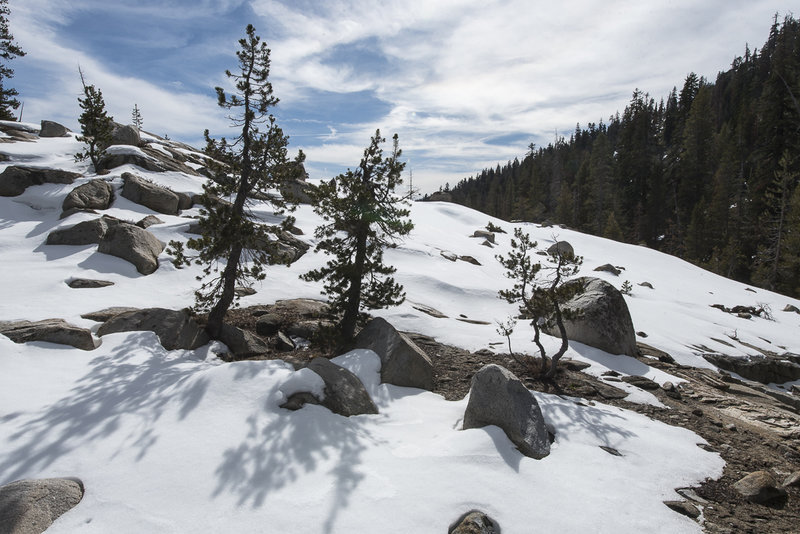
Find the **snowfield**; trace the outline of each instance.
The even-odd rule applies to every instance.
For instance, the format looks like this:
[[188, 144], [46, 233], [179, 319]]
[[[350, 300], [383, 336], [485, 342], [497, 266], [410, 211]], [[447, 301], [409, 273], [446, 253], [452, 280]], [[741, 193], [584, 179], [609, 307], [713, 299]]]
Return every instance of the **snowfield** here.
[[[313, 404], [293, 413], [278, 406], [295, 391], [321, 388], [317, 375], [280, 361], [223, 362], [214, 355], [223, 348], [217, 341], [194, 351], [166, 351], [150, 331], [107, 335], [93, 352], [47, 343], [16, 344], [0, 335], [0, 485], [24, 478], [79, 477], [87, 487], [83, 502], [56, 521], [47, 533], [292, 532], [296, 533], [387, 532], [443, 533], [464, 512], [479, 508], [499, 523], [504, 533], [551, 532], [701, 532], [698, 523], [668, 509], [662, 502], [679, 498], [673, 490], [722, 474], [722, 458], [697, 446], [705, 441], [688, 430], [663, 424], [630, 411], [568, 397], [534, 393], [556, 438], [550, 456], [540, 461], [522, 456], [499, 428], [460, 430], [467, 399], [451, 402], [431, 392], [379, 383], [379, 358], [369, 350], [352, 351], [333, 360], [359, 375], [381, 413], [345, 418]], [[545, 250], [555, 239], [569, 241], [585, 260], [580, 275], [600, 277], [619, 287], [628, 279], [635, 289], [626, 299], [637, 331], [647, 333], [646, 343], [671, 354], [680, 364], [713, 367], [697, 354], [708, 350], [741, 356], [757, 353], [750, 345], [777, 352], [800, 352], [800, 315], [781, 311], [787, 303], [800, 307], [797, 300], [730, 281], [658, 252], [557, 228], [521, 224]], [[165, 253], [155, 274], [142, 276], [126, 261], [96, 252], [96, 246], [45, 246], [48, 232], [96, 217], [85, 213], [59, 220], [63, 198], [72, 188], [96, 176], [90, 174], [71, 185], [35, 185], [18, 197], [0, 198], [0, 321], [62, 318], [83, 328], [100, 326], [79, 315], [113, 306], [181, 308], [192, 304], [199, 267], [175, 269]], [[493, 323], [517, 312], [496, 294], [509, 283], [494, 255], [508, 253], [514, 225], [453, 204], [417, 202], [411, 207], [415, 230], [385, 256], [408, 293], [406, 304], [375, 312], [401, 330], [415, 331], [470, 350], [507, 350]], [[268, 304], [279, 299], [320, 296], [320, 285], [297, 278], [326, 260], [311, 251], [290, 267], [274, 266], [241, 305]], [[86, 172], [88, 167], [71, 159], [81, 146], [71, 137], [0, 145], [11, 161], [0, 165], [30, 165]], [[592, 363], [587, 372], [598, 375], [610, 369], [663, 381], [679, 381], [634, 359], [571, 342], [567, 357]], [[122, 166], [104, 177], [120, 188], [122, 172], [130, 171], [180, 192], [201, 192], [201, 179], [178, 173], [153, 173]], [[176, 216], [156, 214], [164, 223], [148, 228], [161, 240], [184, 239], [194, 208]], [[709, 305], [769, 305], [775, 318], [744, 320]], [[118, 195], [108, 215], [135, 221], [153, 212]], [[491, 222], [506, 229], [492, 250], [470, 235]], [[294, 214], [309, 244], [319, 219], [307, 205]], [[511, 339], [515, 351], [534, 353], [530, 328], [520, 323]], [[77, 277], [110, 280], [116, 285], [98, 289], [70, 289], [65, 282]], [[630, 390], [632, 401], [658, 403], [654, 396], [632, 386], [614, 383]], [[626, 268], [619, 277], [592, 269], [607, 262]], [[443, 258], [442, 251], [474, 257], [481, 265]], [[433, 307], [448, 318], [434, 318], [413, 306]], [[269, 207], [255, 206], [255, 212], [274, 223]], [[610, 455], [599, 446], [616, 448], [623, 456]], [[465, 323], [459, 317], [491, 324]]]

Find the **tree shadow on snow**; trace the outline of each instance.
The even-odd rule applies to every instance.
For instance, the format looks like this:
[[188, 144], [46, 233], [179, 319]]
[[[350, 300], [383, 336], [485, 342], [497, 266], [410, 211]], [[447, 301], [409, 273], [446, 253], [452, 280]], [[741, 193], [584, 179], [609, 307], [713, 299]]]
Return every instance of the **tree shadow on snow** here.
[[[217, 486], [213, 493], [214, 498], [226, 492], [238, 493], [238, 505], [263, 506], [267, 497], [298, 481], [305, 476], [326, 475], [333, 479], [332, 498], [329, 512], [322, 531], [326, 533], [335, 532], [334, 526], [339, 512], [348, 506], [351, 494], [366, 476], [359, 469], [364, 451], [378, 441], [364, 426], [364, 416], [346, 417], [335, 414], [320, 406], [308, 405], [297, 411], [279, 410], [275, 414], [274, 397], [266, 400], [265, 413], [252, 414], [247, 421], [249, 429], [246, 437], [240, 444], [225, 451], [220, 464], [216, 470]], [[308, 490], [312, 492], [325, 489], [317, 487]], [[327, 469], [326, 473], [316, 473], [322, 469]]]
[[54, 462], [87, 444], [105, 439], [121, 430], [121, 418], [139, 417], [138, 425], [126, 420], [124, 427], [129, 433], [114, 456], [132, 449], [138, 451], [136, 461], [141, 460], [159, 437], [154, 432], [155, 425], [169, 403], [177, 398], [180, 403], [179, 418], [184, 418], [198, 405], [208, 387], [207, 379], [199, 378], [184, 386], [180, 385], [196, 371], [196, 367], [184, 365], [187, 359], [178, 357], [169, 358], [169, 353], [161, 347], [153, 332], [133, 332], [127, 334], [125, 341], [108, 354], [97, 357], [90, 362], [90, 371], [78, 380], [68, 395], [46, 408], [9, 437], [9, 442], [17, 444], [0, 463], [0, 481], [11, 481], [26, 477], [41, 477]]

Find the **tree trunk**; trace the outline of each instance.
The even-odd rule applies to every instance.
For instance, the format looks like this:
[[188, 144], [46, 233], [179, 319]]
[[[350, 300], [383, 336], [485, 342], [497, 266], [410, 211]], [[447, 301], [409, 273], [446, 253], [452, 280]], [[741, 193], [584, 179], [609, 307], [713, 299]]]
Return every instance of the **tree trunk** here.
[[241, 255], [243, 249], [241, 245], [236, 245], [231, 250], [228, 256], [226, 265], [222, 275], [222, 292], [219, 299], [209, 314], [206, 329], [211, 337], [218, 340], [221, 332], [225, 315], [233, 301], [235, 294], [235, 285], [238, 266]]
[[568, 348], [568, 342], [566, 329], [563, 322], [563, 317], [558, 303], [554, 301], [556, 321], [562, 341], [561, 345], [558, 351], [552, 356], [550, 368], [546, 374], [546, 378], [551, 379], [555, 376], [558, 362]]
[[356, 255], [349, 286], [346, 297], [344, 315], [340, 327], [341, 334], [344, 341], [349, 341], [354, 337], [359, 315], [362, 285], [362, 275], [366, 258], [367, 232], [359, 228], [356, 234]]

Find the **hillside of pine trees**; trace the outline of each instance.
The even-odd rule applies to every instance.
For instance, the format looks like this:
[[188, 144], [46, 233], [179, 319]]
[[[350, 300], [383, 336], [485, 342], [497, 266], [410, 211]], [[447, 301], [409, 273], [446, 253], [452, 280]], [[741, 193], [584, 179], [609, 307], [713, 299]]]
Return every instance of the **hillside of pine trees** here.
[[530, 146], [526, 156], [459, 182], [451, 191], [453, 201], [507, 220], [549, 221], [617, 240], [645, 245], [683, 258], [722, 275], [794, 296], [800, 295], [800, 51], [800, 22], [789, 15], [781, 22], [775, 17], [766, 44], [735, 58], [729, 70], [719, 73], [713, 83], [692, 73], [664, 99], [657, 100], [637, 89], [623, 112], [585, 128], [578, 125], [568, 139], [562, 137], [546, 147]]

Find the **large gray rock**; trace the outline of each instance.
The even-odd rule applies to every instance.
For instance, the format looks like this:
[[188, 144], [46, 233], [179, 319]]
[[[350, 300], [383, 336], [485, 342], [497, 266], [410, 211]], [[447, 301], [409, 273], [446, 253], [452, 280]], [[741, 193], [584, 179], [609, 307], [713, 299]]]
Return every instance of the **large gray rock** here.
[[141, 138], [139, 130], [133, 125], [119, 125], [117, 124], [112, 132], [111, 145], [120, 145], [139, 146], [141, 143]]
[[122, 196], [138, 204], [143, 205], [160, 213], [172, 215], [177, 215], [179, 211], [180, 199], [178, 195], [166, 188], [157, 185], [133, 174], [127, 172], [122, 174], [123, 184]]
[[552, 256], [555, 255], [560, 255], [566, 258], [573, 258], [575, 254], [573, 246], [569, 242], [563, 241], [558, 241], [552, 245], [547, 249], [547, 253]]
[[308, 368], [320, 376], [324, 383], [324, 399], [318, 399], [320, 404], [333, 412], [346, 417], [364, 414], [375, 414], [380, 413], [358, 377], [348, 370], [333, 363], [326, 358], [318, 357], [309, 362]]
[[41, 126], [39, 134], [39, 137], [45, 138], [50, 137], [63, 137], [67, 135], [68, 129], [64, 126], [56, 122], [47, 120], [41, 120]]
[[173, 310], [161, 308], [147, 308], [149, 309], [132, 310], [116, 314], [109, 318], [98, 330], [98, 337], [113, 333], [132, 331], [153, 331], [158, 337], [163, 347], [168, 350], [187, 349], [195, 349], [208, 343], [210, 338], [203, 328], [184, 310]]
[[[633, 356], [637, 354], [635, 331], [629, 311], [622, 294], [612, 285], [600, 279], [591, 277], [584, 277], [567, 281], [564, 285], [584, 288], [562, 306], [562, 312], [573, 317], [564, 321], [568, 339], [601, 349], [611, 354], [622, 354]], [[559, 335], [557, 328], [552, 327], [545, 330], [552, 335]]]
[[110, 228], [119, 224], [124, 224], [121, 220], [108, 216], [104, 216], [93, 220], [85, 221], [69, 227], [55, 230], [49, 233], [46, 242], [49, 245], [78, 245], [99, 244]]
[[764, 503], [785, 498], [787, 494], [785, 489], [781, 488], [773, 475], [767, 471], [757, 471], [747, 475], [735, 483], [733, 487], [738, 493], [752, 502], [759, 503]]
[[10, 197], [20, 195], [29, 187], [35, 185], [41, 185], [46, 183], [71, 184], [82, 175], [80, 174], [61, 170], [23, 166], [9, 166], [0, 175], [0, 196]]
[[495, 243], [495, 233], [484, 230], [475, 230], [472, 237], [482, 238], [489, 242], [493, 244]]
[[66, 197], [62, 205], [62, 211], [66, 211], [71, 209], [84, 210], [98, 209], [103, 210], [109, 208], [114, 198], [114, 194], [112, 186], [106, 181], [102, 179], [94, 179], [73, 189]]
[[329, 312], [329, 307], [327, 302], [313, 299], [303, 298], [279, 300], [272, 307], [273, 311], [286, 315], [307, 318], [319, 318], [327, 316]]
[[125, 312], [138, 310], [138, 308], [128, 307], [110, 307], [98, 311], [86, 313], [81, 315], [82, 318], [98, 322], [105, 322], [117, 315]]
[[121, 258], [135, 265], [138, 272], [145, 275], [155, 272], [158, 267], [158, 256], [165, 249], [165, 244], [160, 241], [151, 233], [137, 226], [125, 222], [109, 227], [99, 244], [98, 251]]
[[472, 378], [469, 401], [464, 416], [463, 429], [480, 428], [490, 425], [495, 425], [502, 429], [523, 455], [537, 459], [545, 458], [550, 452], [550, 443], [548, 433], [541, 410], [535, 398], [516, 376], [505, 368], [495, 364], [489, 364], [480, 369]]
[[15, 481], [0, 487], [0, 534], [40, 534], [49, 528], [56, 519], [74, 507], [81, 501], [84, 494], [84, 486], [80, 480], [67, 478], [53, 478], [49, 479], [27, 480]]
[[432, 390], [434, 386], [434, 376], [432, 362], [428, 357], [411, 339], [399, 332], [383, 318], [376, 318], [371, 320], [355, 339], [355, 348], [368, 349], [373, 351], [381, 358], [381, 382], [397, 385]]
[[263, 340], [251, 332], [239, 328], [228, 324], [223, 324], [219, 337], [219, 341], [223, 342], [230, 350], [234, 360], [240, 360], [267, 353], [271, 351], [269, 345]]
[[46, 319], [37, 321], [0, 322], [0, 334], [4, 335], [16, 343], [22, 343], [34, 341], [41, 341], [71, 346], [84, 350], [94, 350], [97, 346], [90, 330], [71, 325], [62, 319]]
[[280, 263], [290, 265], [299, 259], [310, 249], [310, 245], [299, 239], [289, 232], [281, 230], [279, 226], [267, 228], [267, 231], [275, 237], [273, 238], [266, 238], [256, 243], [256, 246], [266, 251], [272, 263]]

